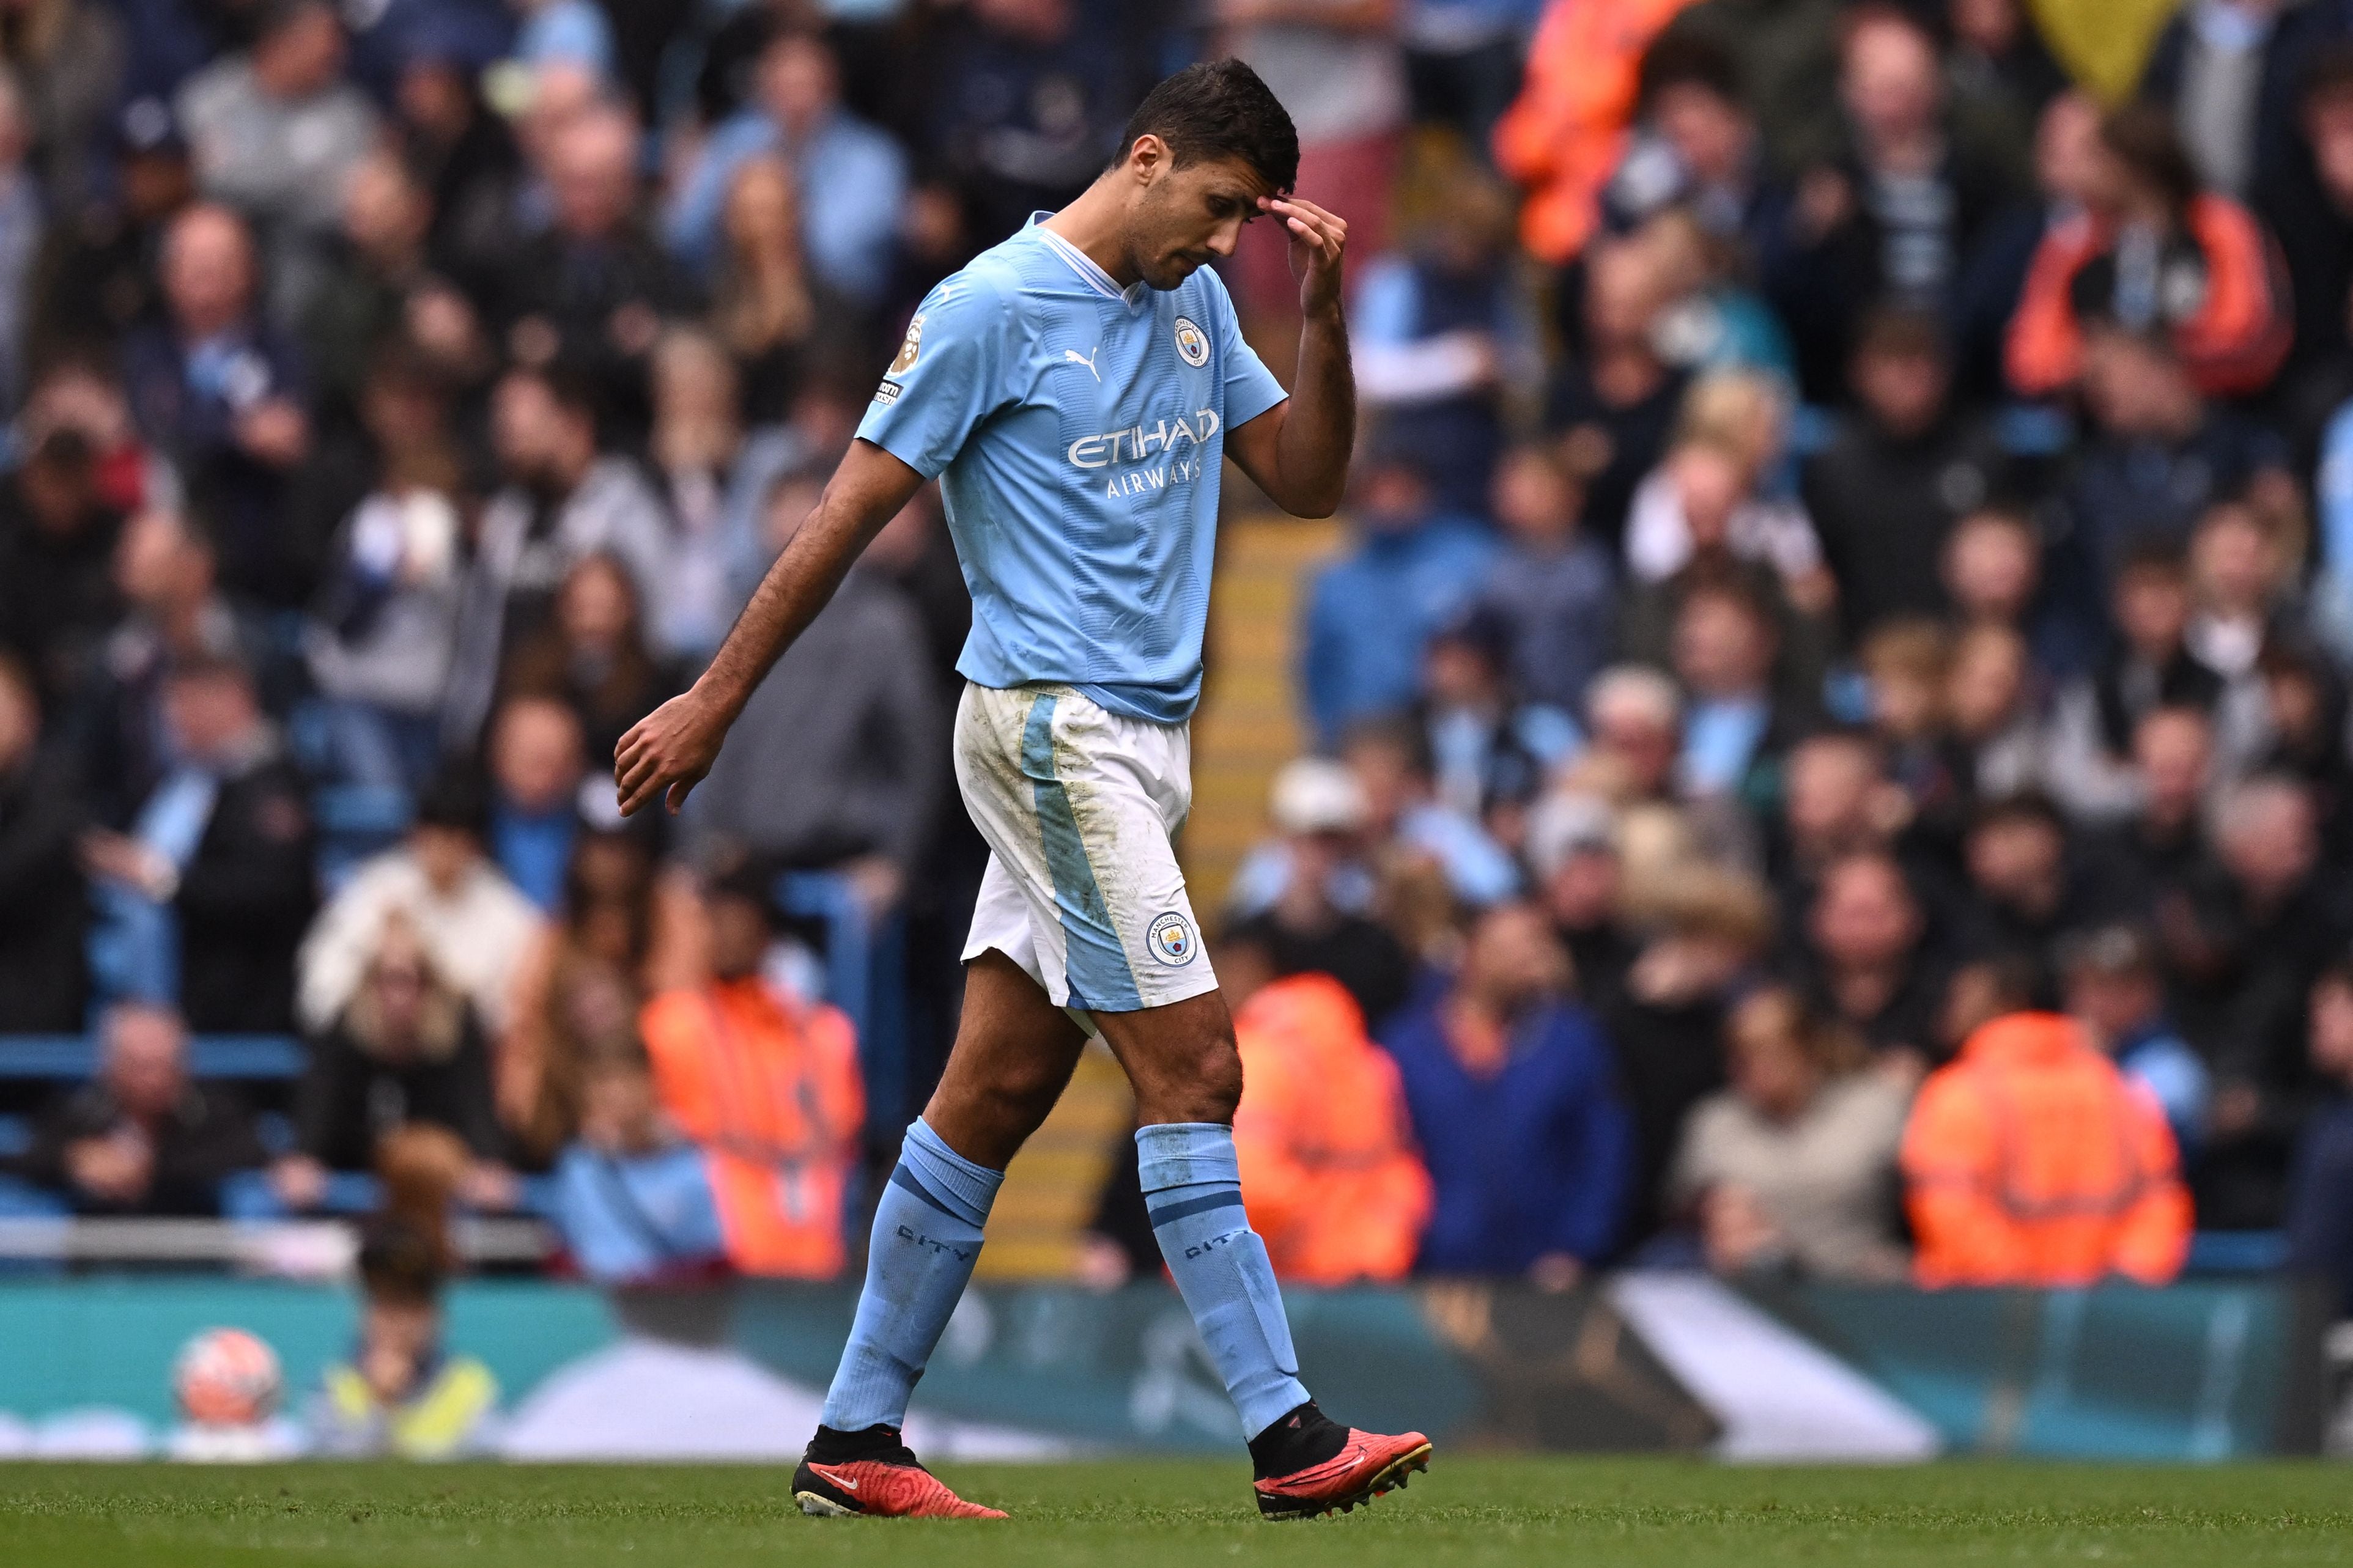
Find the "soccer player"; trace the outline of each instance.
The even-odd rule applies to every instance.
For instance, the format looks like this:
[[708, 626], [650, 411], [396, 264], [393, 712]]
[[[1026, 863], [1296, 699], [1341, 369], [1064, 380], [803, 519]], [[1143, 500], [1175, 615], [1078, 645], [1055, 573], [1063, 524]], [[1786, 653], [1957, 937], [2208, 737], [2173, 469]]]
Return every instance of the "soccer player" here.
[[[1002, 1518], [958, 1498], [921, 1467], [900, 1436], [912, 1389], [970, 1277], [1003, 1169], [1061, 1094], [1089, 1034], [1106, 1040], [1135, 1089], [1141, 1179], [1166, 1263], [1239, 1410], [1265, 1516], [1293, 1519], [1354, 1507], [1428, 1465], [1428, 1440], [1357, 1432], [1323, 1415], [1303, 1388], [1268, 1252], [1245, 1220], [1230, 1125], [1241, 1086], [1235, 1038], [1171, 845], [1190, 805], [1188, 720], [1197, 704], [1222, 459], [1230, 457], [1279, 507], [1303, 517], [1329, 516], [1343, 494], [1356, 408], [1341, 302], [1345, 224], [1293, 194], [1298, 142], [1287, 112], [1247, 65], [1231, 60], [1192, 66], [1155, 86], [1134, 114], [1116, 160], [1068, 207], [1032, 222], [934, 289], [922, 303], [841, 464], [702, 679], [623, 737], [615, 762], [623, 812], [665, 798], [673, 812], [711, 767], [728, 728], [780, 653], [818, 612], [862, 547], [935, 475], [975, 609], [953, 745], [963, 800], [992, 848], [966, 948], [967, 983], [958, 1037], [938, 1088], [908, 1134], [876, 1214], [864, 1289], [847, 1347], [793, 1489], [807, 1512]], [[1241, 340], [1227, 289], [1210, 268], [1254, 218], [1285, 227], [1305, 319], [1290, 396]]]

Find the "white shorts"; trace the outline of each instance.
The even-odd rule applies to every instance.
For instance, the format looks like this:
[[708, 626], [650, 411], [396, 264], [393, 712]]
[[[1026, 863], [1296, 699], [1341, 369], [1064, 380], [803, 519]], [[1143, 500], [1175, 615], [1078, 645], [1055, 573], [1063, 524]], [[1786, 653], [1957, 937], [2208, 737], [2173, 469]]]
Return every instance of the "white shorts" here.
[[1123, 1012], [1166, 1005], [1210, 991], [1217, 985], [1171, 843], [1190, 806], [1189, 730], [1113, 713], [1069, 687], [1043, 685], [996, 689], [968, 683], [958, 706], [953, 747], [955, 773], [966, 808], [991, 849], [963, 958], [1001, 950], [1093, 1033], [1090, 1011]]

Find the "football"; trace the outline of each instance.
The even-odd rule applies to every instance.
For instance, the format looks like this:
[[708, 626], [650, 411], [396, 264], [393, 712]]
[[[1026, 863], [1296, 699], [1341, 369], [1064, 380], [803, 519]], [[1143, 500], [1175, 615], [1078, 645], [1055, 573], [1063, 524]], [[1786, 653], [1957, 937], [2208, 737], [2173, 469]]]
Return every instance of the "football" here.
[[238, 1329], [215, 1328], [195, 1334], [180, 1352], [174, 1367], [172, 1386], [185, 1418], [201, 1426], [248, 1426], [263, 1423], [277, 1410], [282, 1393], [282, 1373], [278, 1358], [269, 1344], [252, 1333]]

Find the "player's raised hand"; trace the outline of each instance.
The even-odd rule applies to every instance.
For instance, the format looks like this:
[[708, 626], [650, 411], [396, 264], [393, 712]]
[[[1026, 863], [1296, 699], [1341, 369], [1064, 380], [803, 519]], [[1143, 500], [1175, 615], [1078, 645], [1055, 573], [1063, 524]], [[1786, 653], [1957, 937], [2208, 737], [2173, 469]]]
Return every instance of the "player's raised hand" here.
[[1260, 198], [1261, 209], [1282, 221], [1289, 236], [1291, 269], [1300, 279], [1303, 313], [1312, 316], [1336, 311], [1340, 304], [1342, 265], [1347, 225], [1335, 215], [1296, 195]]
[[667, 701], [630, 729], [616, 746], [615, 773], [620, 813], [628, 817], [665, 795], [669, 811], [675, 816], [692, 789], [707, 775], [718, 754], [732, 718], [696, 688]]

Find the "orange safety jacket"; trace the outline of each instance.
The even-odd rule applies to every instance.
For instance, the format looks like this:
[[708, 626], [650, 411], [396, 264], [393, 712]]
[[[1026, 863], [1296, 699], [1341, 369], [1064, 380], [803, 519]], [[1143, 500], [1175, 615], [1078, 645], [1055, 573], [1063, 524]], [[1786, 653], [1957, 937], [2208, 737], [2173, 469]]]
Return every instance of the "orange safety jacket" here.
[[663, 992], [646, 1004], [638, 1019], [662, 1104], [686, 1134], [704, 1149], [730, 1261], [747, 1275], [831, 1279], [845, 1267], [842, 1203], [865, 1109], [854, 1032], [845, 1015], [829, 1006], [801, 1007], [757, 978]]
[[[2174, 327], [2173, 343], [2196, 386], [2211, 396], [2252, 393], [2266, 386], [2292, 347], [2294, 321], [2284, 260], [2259, 222], [2245, 208], [2223, 196], [2205, 193], [2191, 200], [2187, 226], [2206, 263], [2205, 293], [2194, 312]], [[2076, 274], [2116, 242], [2109, 225], [2081, 216], [2045, 233], [2036, 250], [2005, 341], [2005, 367], [2013, 390], [2031, 398], [2051, 395], [2071, 385], [2082, 369], [2083, 335], [2072, 291]]]
[[1652, 39], [1693, 0], [1551, 0], [1534, 34], [1521, 93], [1495, 127], [1492, 142], [1498, 168], [1528, 191], [1521, 218], [1522, 242], [1534, 256], [1555, 264], [1565, 263], [1581, 251], [1598, 224], [1599, 197], [1620, 162], [1639, 92], [1641, 62]]
[[1412, 1144], [1401, 1081], [1393, 1060], [1368, 1037], [1360, 1010], [1346, 991], [1325, 974], [1303, 974], [1271, 984], [1254, 994], [1234, 1018], [1245, 1083], [1233, 1129], [1248, 1217], [1266, 1245], [1278, 1278], [1303, 1283], [1332, 1285], [1401, 1279], [1410, 1268], [1433, 1202], [1431, 1182]]
[[1919, 1092], [1902, 1144], [1901, 1161], [1917, 1246], [1915, 1273], [1922, 1286], [2083, 1287], [2113, 1274], [2162, 1285], [2179, 1274], [2187, 1251], [2192, 1221], [2190, 1200], [2179, 1176], [2176, 1145], [2161, 1110], [2146, 1090], [2125, 1078], [2071, 1018], [2051, 1014], [2021, 1013], [1993, 1020], [1970, 1037], [1956, 1061], [1930, 1076]]

